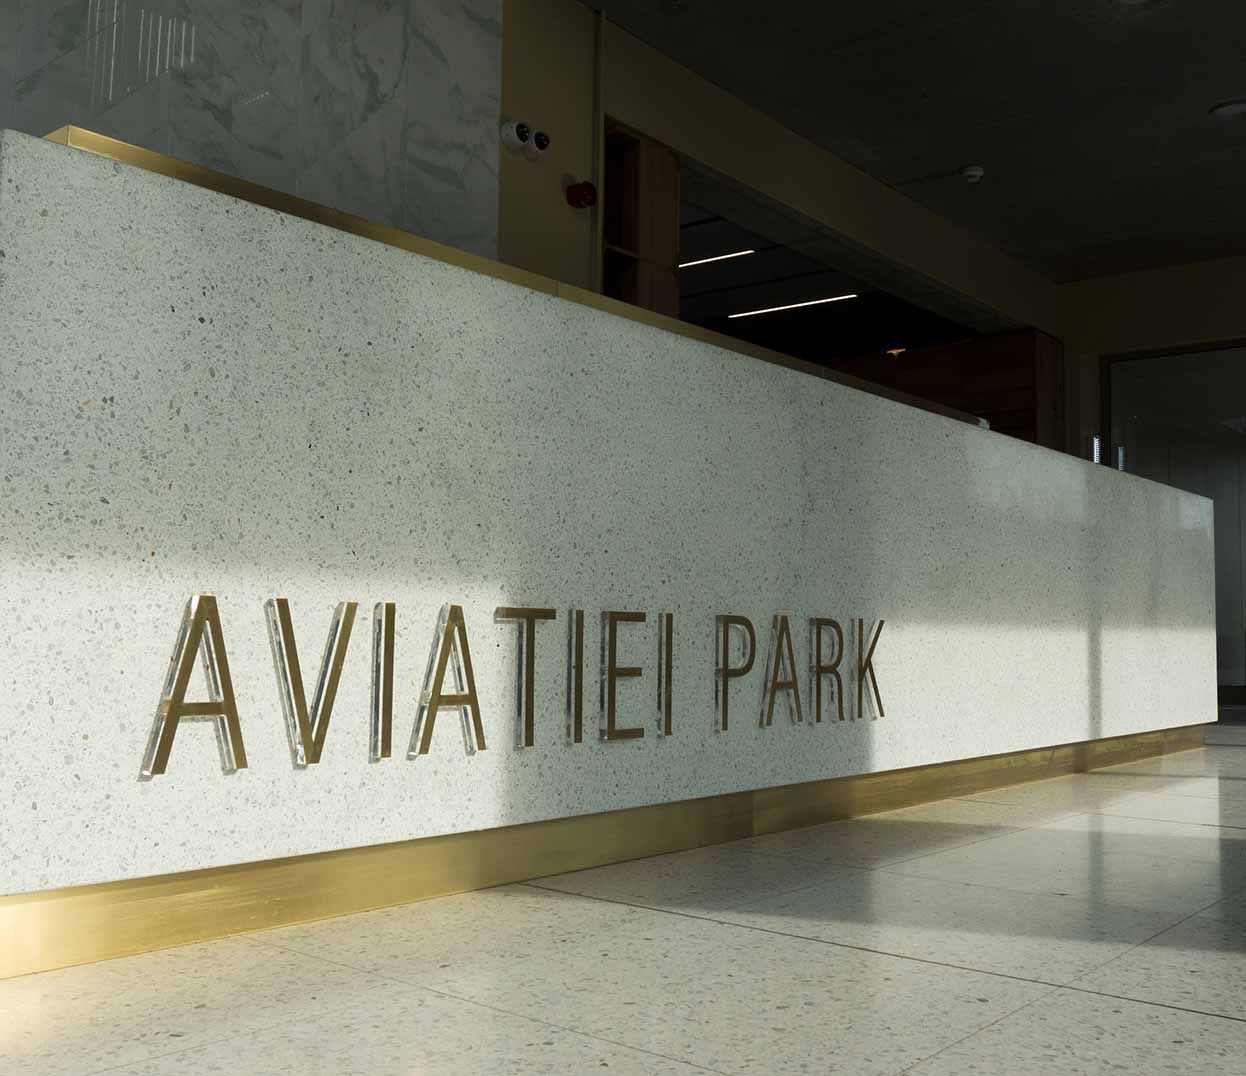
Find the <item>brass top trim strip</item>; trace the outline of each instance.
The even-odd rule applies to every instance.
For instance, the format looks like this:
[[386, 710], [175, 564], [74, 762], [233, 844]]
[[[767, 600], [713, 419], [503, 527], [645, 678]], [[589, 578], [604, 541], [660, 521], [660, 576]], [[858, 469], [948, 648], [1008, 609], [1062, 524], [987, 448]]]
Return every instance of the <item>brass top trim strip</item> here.
[[71, 125], [59, 128], [44, 137], [51, 142], [91, 153], [271, 209], [516, 284], [758, 360], [797, 371], [873, 395], [974, 426], [982, 425], [976, 416], [711, 331], [509, 265], [255, 183]]

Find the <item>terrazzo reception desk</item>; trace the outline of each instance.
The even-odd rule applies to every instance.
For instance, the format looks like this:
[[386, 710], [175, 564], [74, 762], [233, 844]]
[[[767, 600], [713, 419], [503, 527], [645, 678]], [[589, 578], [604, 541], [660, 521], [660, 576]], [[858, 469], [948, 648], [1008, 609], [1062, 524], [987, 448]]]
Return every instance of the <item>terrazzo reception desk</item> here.
[[0, 139], [0, 670], [0, 974], [419, 896], [835, 815], [832, 779], [904, 771], [1043, 748], [1157, 734], [1215, 719], [1211, 502], [526, 286], [68, 147], [5, 131]]

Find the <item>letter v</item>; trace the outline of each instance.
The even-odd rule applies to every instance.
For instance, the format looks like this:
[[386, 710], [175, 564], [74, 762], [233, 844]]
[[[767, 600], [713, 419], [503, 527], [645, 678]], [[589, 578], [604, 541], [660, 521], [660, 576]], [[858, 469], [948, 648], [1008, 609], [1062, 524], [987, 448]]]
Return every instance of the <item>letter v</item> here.
[[333, 615], [312, 707], [308, 709], [288, 600], [276, 597], [265, 604], [274, 662], [295, 766], [301, 768], [320, 761], [345, 656], [357, 608], [357, 602], [340, 602]]

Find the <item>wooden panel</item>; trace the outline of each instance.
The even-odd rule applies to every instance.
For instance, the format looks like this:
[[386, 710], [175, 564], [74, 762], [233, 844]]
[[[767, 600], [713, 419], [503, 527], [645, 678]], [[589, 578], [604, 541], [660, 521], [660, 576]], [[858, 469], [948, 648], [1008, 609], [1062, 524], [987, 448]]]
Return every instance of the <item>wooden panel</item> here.
[[1065, 408], [1064, 349], [1060, 341], [1045, 333], [1037, 332], [1035, 336], [1035, 389], [1036, 443], [1056, 450], [1065, 449]]
[[606, 295], [675, 318], [679, 312], [679, 292], [677, 270], [679, 238], [679, 160], [669, 149], [642, 136], [615, 128], [607, 132], [605, 155], [603, 290]]
[[665, 147], [649, 140], [642, 140], [639, 161], [638, 187], [641, 200], [637, 217], [636, 249], [641, 258], [652, 263], [674, 269], [678, 260], [679, 240], [679, 162], [675, 154]]
[[903, 351], [899, 356], [870, 356], [833, 362], [833, 367], [922, 398], [985, 418], [995, 431], [1054, 448], [1063, 448], [1064, 426], [1063, 348], [1059, 341], [1043, 333], [1028, 330]]

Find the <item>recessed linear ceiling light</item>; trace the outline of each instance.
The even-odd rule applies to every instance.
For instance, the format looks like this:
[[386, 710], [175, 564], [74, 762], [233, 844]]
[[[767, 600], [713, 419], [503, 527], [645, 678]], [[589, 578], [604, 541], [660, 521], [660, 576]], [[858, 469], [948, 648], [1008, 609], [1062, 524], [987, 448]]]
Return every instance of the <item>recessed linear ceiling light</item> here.
[[789, 310], [858, 298], [857, 294], [852, 293], [814, 300], [768, 308], [737, 313], [728, 315], [729, 319], [748, 317], [757, 315]]
[[1210, 116], [1217, 119], [1227, 119], [1246, 114], [1246, 99], [1235, 99], [1215, 105], [1208, 111]]
[[756, 250], [748, 249], [707, 258], [681, 263], [677, 267], [681, 269], [739, 257], [754, 254]]

